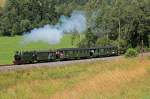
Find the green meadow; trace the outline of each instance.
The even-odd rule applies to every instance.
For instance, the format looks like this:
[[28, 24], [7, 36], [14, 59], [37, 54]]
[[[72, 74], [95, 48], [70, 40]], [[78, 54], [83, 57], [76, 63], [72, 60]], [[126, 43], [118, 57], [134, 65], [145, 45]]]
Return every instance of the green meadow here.
[[65, 35], [59, 44], [53, 45], [51, 45], [44, 43], [41, 42], [33, 43], [26, 45], [21, 44], [21, 42], [23, 39], [23, 37], [22, 36], [8, 37], [0, 37], [0, 64], [8, 64], [12, 63], [13, 59], [13, 56], [16, 51], [35, 50], [45, 50], [49, 49], [64, 48], [74, 47], [71, 42], [72, 42], [71, 37], [71, 35]]

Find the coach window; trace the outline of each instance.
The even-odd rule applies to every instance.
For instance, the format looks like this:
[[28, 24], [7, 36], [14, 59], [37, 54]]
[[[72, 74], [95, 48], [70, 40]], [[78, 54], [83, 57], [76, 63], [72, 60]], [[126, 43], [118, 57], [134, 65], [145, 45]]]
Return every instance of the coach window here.
[[101, 53], [103, 53], [103, 49], [101, 49]]

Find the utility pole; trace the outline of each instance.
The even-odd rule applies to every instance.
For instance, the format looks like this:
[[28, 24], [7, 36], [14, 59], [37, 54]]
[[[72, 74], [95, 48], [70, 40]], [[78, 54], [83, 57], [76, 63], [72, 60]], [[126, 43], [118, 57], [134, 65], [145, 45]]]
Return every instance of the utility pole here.
[[[120, 43], [121, 37], [121, 26], [120, 17], [119, 20], [119, 33], [118, 31], [119, 35], [118, 33], [118, 39]], [[120, 47], [119, 43], [118, 46]]]
[[119, 17], [118, 26], [119, 24], [118, 33], [118, 43], [119, 41], [118, 45], [118, 49], [120, 50], [120, 46], [121, 34], [121, 27], [120, 14], [120, 6], [119, 9], [119, 14], [118, 19]]
[[104, 31], [106, 31], [106, 35], [107, 43], [109, 39], [109, 35], [107, 29], [106, 22], [104, 22]]
[[141, 43], [140, 55], [141, 53], [140, 57], [140, 61], [143, 62], [143, 58], [144, 54], [143, 56], [144, 48], [144, 42], [142, 38]]
[[144, 42], [142, 38], [141, 45], [141, 53], [143, 57], [144, 49]]

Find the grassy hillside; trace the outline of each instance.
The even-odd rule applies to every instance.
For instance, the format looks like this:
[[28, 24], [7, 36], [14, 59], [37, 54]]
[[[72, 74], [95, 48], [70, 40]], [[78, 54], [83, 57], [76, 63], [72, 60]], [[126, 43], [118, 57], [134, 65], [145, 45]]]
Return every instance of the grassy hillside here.
[[0, 6], [3, 7], [5, 3], [6, 0], [0, 0]]
[[0, 98], [3, 99], [149, 99], [150, 97], [150, 63], [150, 59], [146, 58], [123, 59], [125, 58], [123, 58], [110, 61], [98, 61], [94, 63], [76, 64], [74, 64], [68, 67], [51, 68], [51, 69], [47, 68], [22, 71], [6, 73], [0, 73]]
[[40, 42], [36, 43], [34, 43], [27, 45], [23, 45], [21, 44], [22, 38], [21, 36], [11, 37], [0, 37], [0, 64], [5, 64], [12, 63], [14, 53], [16, 52], [14, 51], [23, 50], [36, 50], [49, 49], [62, 48], [73, 47], [71, 43], [71, 36], [69, 35], [65, 35], [61, 42], [60, 43], [60, 44], [55, 45], [51, 45]]

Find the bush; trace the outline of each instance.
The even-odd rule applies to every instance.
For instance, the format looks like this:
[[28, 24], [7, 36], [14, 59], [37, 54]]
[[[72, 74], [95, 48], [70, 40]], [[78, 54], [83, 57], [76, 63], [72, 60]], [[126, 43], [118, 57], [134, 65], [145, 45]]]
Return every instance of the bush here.
[[110, 45], [110, 40], [105, 37], [101, 38], [100, 38], [96, 41], [96, 45], [99, 46], [103, 46]]
[[150, 48], [144, 48], [144, 52], [150, 52]]
[[137, 57], [138, 55], [138, 51], [136, 49], [130, 48], [129, 48], [125, 54], [125, 57]]
[[101, 37], [103, 38], [100, 38], [96, 41], [96, 45], [99, 46], [105, 46], [109, 45], [118, 46], [118, 41], [108, 39], [105, 37]]

